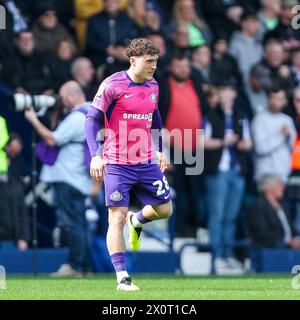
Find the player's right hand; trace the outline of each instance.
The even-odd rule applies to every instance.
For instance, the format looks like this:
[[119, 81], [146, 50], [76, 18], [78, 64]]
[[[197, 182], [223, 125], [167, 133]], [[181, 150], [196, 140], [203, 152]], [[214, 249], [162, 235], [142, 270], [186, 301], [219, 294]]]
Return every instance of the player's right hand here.
[[90, 174], [91, 176], [96, 182], [101, 183], [103, 182], [103, 173], [106, 172], [106, 163], [104, 159], [100, 156], [99, 155], [92, 157], [92, 159], [90, 165]]

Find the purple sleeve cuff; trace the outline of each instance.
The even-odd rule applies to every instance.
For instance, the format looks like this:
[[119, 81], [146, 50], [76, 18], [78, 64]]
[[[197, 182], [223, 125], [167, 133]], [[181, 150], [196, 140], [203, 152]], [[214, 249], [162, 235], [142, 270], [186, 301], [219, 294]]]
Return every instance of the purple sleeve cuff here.
[[153, 112], [152, 125], [152, 135], [155, 146], [157, 151], [162, 152], [162, 121], [160, 113], [158, 109], [157, 109]]
[[104, 141], [98, 141], [98, 134], [101, 128], [101, 122], [103, 121], [104, 117], [104, 116], [103, 112], [91, 106], [86, 116], [85, 127], [85, 133], [86, 139], [89, 149], [92, 158], [96, 155], [102, 155], [102, 149]]

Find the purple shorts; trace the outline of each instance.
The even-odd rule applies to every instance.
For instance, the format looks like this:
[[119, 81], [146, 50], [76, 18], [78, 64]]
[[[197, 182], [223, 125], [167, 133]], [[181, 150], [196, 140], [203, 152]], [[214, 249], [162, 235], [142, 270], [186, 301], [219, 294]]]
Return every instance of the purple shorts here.
[[129, 207], [130, 191], [132, 190], [136, 195], [143, 205], [157, 205], [169, 202], [171, 199], [170, 188], [166, 178], [160, 170], [159, 166], [155, 164], [119, 165], [120, 164], [107, 164], [107, 174], [104, 174], [104, 181], [106, 206], [120, 206]]

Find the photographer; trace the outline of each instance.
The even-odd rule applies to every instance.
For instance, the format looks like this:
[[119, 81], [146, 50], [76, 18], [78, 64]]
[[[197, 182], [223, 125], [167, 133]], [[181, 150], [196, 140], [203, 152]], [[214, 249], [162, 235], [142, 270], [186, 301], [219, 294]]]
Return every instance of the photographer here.
[[78, 112], [83, 108], [88, 108], [86, 103], [84, 94], [78, 83], [74, 81], [68, 81], [60, 89], [59, 94], [63, 104], [68, 111], [64, 119], [58, 126], [55, 131], [51, 131], [42, 124], [33, 108], [30, 108], [25, 111], [25, 117], [29, 121], [40, 136], [49, 146], [55, 147], [59, 147], [59, 152], [56, 160], [53, 165], [44, 165], [42, 169], [40, 179], [45, 182], [52, 184], [54, 190], [55, 202], [57, 209], [57, 218], [61, 225], [59, 226], [66, 232], [69, 250], [69, 255], [67, 263], [62, 265], [60, 270], [50, 275], [56, 277], [68, 277], [79, 276], [90, 271], [90, 252], [87, 223], [85, 215], [85, 200], [87, 195], [91, 193], [91, 188], [92, 184], [84, 160], [84, 149], [85, 135], [84, 131], [85, 115], [83, 112]]

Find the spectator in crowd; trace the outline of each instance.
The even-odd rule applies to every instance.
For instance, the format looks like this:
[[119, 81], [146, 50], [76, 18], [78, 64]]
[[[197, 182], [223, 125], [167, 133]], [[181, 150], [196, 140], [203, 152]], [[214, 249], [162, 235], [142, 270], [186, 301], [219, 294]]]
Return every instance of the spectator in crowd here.
[[[110, 64], [119, 63], [124, 66], [124, 62], [127, 61], [124, 43], [127, 39], [131, 39], [135, 33], [135, 27], [133, 22], [126, 13], [119, 10], [120, 0], [104, 0], [104, 11], [91, 17], [88, 22], [86, 46], [86, 53], [96, 67], [97, 67], [106, 63]], [[117, 71], [116, 69], [110, 72]]]
[[240, 269], [241, 265], [234, 257], [234, 252], [232, 244], [235, 241], [237, 220], [245, 188], [245, 175], [248, 170], [247, 156], [252, 146], [248, 120], [238, 104], [237, 95], [237, 91], [233, 84], [228, 81], [220, 81], [218, 85], [219, 95], [219, 106], [214, 109], [210, 109], [204, 122], [204, 146], [205, 150], [204, 159], [204, 166], [206, 193], [208, 216], [208, 227], [210, 235], [210, 241], [216, 258], [215, 263], [216, 272], [220, 272], [224, 269], [229, 268]]
[[291, 169], [292, 171], [288, 181], [287, 191], [291, 206], [293, 215], [292, 216], [293, 224], [298, 234], [300, 234], [300, 88], [295, 88], [293, 95], [293, 108], [292, 112], [297, 134], [294, 145], [293, 146], [291, 160]]
[[168, 62], [166, 42], [165, 41], [161, 34], [157, 33], [153, 33], [149, 35], [146, 38], [153, 42], [158, 46], [160, 52], [159, 55], [158, 66], [155, 72], [154, 78], [158, 81], [164, 76], [167, 70], [168, 66]]
[[229, 79], [233, 78], [239, 87], [242, 88], [243, 86], [243, 80], [236, 60], [229, 52], [227, 36], [221, 35], [215, 41], [213, 47], [212, 59], [211, 68], [211, 73], [215, 81], [221, 78], [225, 79]]
[[260, 0], [245, 0], [241, 1], [237, 0], [233, 0], [229, 1], [225, 0], [201, 0], [201, 6], [205, 17], [213, 32], [215, 37], [217, 38], [225, 33], [226, 37], [230, 37], [232, 33], [238, 29], [240, 22], [241, 15], [246, 11], [251, 11], [249, 12], [257, 11], [259, 7]]
[[212, 41], [212, 36], [209, 27], [205, 21], [197, 15], [197, 10], [196, 12], [194, 0], [176, 0], [174, 4], [174, 9], [173, 18], [170, 23], [164, 31], [166, 37], [168, 40], [170, 35], [176, 26], [180, 22], [184, 22], [187, 24], [188, 38], [188, 45], [191, 47], [195, 47], [207, 44], [209, 45]]
[[294, 143], [296, 133], [292, 118], [282, 112], [282, 110], [287, 104], [286, 93], [279, 87], [275, 86], [268, 91], [268, 110], [267, 110], [256, 115], [253, 120], [251, 129], [254, 143], [255, 155], [254, 153], [255, 174], [255, 178], [257, 181], [266, 174], [273, 173], [277, 173], [286, 184], [290, 172], [291, 150]]
[[[188, 155], [192, 154], [197, 147], [197, 130], [201, 129], [202, 117], [202, 113], [206, 108], [206, 103], [199, 81], [191, 73], [190, 63], [188, 58], [179, 54], [175, 54], [170, 61], [169, 74], [160, 85], [160, 93], [159, 104], [164, 127], [170, 132], [175, 129], [174, 141], [171, 141], [171, 157], [175, 154], [182, 153], [182, 159], [186, 159]], [[199, 175], [186, 175], [186, 169], [189, 165], [183, 161], [183, 164], [174, 163], [174, 170], [173, 175], [175, 192], [179, 195], [175, 200], [177, 213], [176, 222], [178, 234], [183, 235], [195, 236], [195, 233], [198, 221], [198, 202], [201, 180]], [[189, 143], [183, 143], [184, 129], [189, 129], [193, 134], [188, 140]]]
[[52, 2], [48, 1], [40, 1], [37, 6], [37, 12], [38, 18], [37, 22], [33, 25], [32, 29], [36, 42], [36, 50], [43, 53], [52, 51], [53, 53], [57, 47], [59, 42], [64, 39], [69, 39], [67, 40], [72, 41], [72, 37], [67, 30], [63, 25], [59, 23], [55, 7]]
[[300, 240], [296, 237], [296, 233], [290, 219], [290, 216], [288, 210], [282, 201], [284, 193], [285, 184], [281, 177], [275, 174], [270, 173], [261, 177], [258, 183], [258, 190], [260, 193], [249, 210], [248, 217], [248, 225], [250, 237], [255, 247], [262, 248], [281, 248], [286, 247], [294, 249], [300, 249]]
[[51, 83], [53, 88], [55, 92], [59, 92], [58, 91], [62, 84], [72, 79], [71, 71], [71, 67], [74, 60], [76, 56], [77, 51], [73, 44], [73, 42], [68, 39], [62, 39], [58, 44], [56, 49], [54, 53], [50, 53], [45, 60], [45, 64], [46, 63], [50, 71]]
[[[85, 165], [84, 154], [85, 133], [84, 132], [85, 114], [77, 110], [83, 108], [88, 109], [89, 104], [85, 104], [85, 96], [79, 84], [74, 81], [69, 81], [61, 87], [59, 94], [65, 107], [69, 110], [69, 115], [64, 118], [55, 131], [51, 131], [40, 122], [33, 108], [27, 109], [25, 113], [26, 118], [41, 137], [50, 146], [59, 146], [59, 153], [54, 165], [44, 165], [41, 172], [40, 179], [45, 182], [52, 184], [54, 191], [58, 219], [61, 224], [62, 229], [66, 232], [68, 241], [69, 254], [67, 263], [62, 265], [57, 272], [50, 274], [54, 277], [68, 277], [79, 276], [90, 271], [90, 250], [87, 223], [85, 213], [85, 199], [91, 192], [92, 184]], [[79, 143], [72, 143], [75, 141]]]
[[244, 83], [248, 83], [249, 79], [250, 71], [253, 65], [258, 62], [261, 58], [263, 53], [261, 45], [255, 40], [255, 35], [258, 30], [259, 26], [258, 20], [256, 14], [247, 12], [242, 14], [240, 24], [241, 30], [234, 33], [231, 39], [230, 44], [229, 52], [237, 61], [240, 70], [242, 74]]
[[211, 52], [209, 46], [205, 45], [203, 45], [194, 49], [192, 55], [192, 64], [194, 71], [199, 77], [199, 78], [201, 82], [203, 91], [206, 92], [208, 89], [208, 84], [209, 86], [212, 82], [212, 78], [213, 76], [211, 66]]
[[148, 22], [152, 27], [152, 33], [158, 32], [161, 33], [161, 29], [164, 24], [166, 21], [166, 13], [162, 10], [162, 6], [159, 0], [146, 0], [147, 18]]
[[295, 88], [296, 87], [300, 87], [300, 46], [291, 51], [291, 61], [290, 70], [291, 76], [293, 80]]
[[216, 109], [219, 104], [219, 96], [217, 87], [213, 86], [208, 86], [208, 89], [206, 93], [206, 96], [208, 108], [215, 109]]
[[269, 31], [273, 31], [278, 25], [279, 21], [279, 16], [281, 12], [281, 0], [262, 0], [261, 2], [262, 6], [257, 15], [260, 25], [259, 29], [256, 35], [256, 39], [260, 42], [262, 42], [266, 33]]
[[190, 59], [192, 51], [191, 48], [189, 44], [188, 31], [188, 27], [186, 22], [178, 22], [174, 27], [174, 29], [171, 34], [171, 41], [167, 43], [167, 51], [168, 61], [174, 52], [178, 52], [189, 57]]
[[136, 33], [133, 37], [144, 37], [148, 36], [152, 32], [159, 32], [161, 27], [160, 14], [152, 8], [147, 9], [147, 0], [129, 0], [127, 10], [128, 15], [132, 20], [135, 24]]
[[[103, 0], [74, 0], [75, 21], [76, 35], [80, 50], [84, 52], [85, 47], [86, 43], [86, 36], [88, 20], [91, 16], [98, 14], [104, 9], [104, 5]], [[127, 4], [127, 0], [120, 0], [119, 8], [123, 10]]]
[[264, 40], [265, 42], [270, 39], [276, 39], [279, 41], [281, 41], [285, 50], [290, 50], [300, 45], [300, 33], [297, 29], [292, 26], [292, 21], [298, 11], [293, 11], [292, 8], [297, 5], [299, 5], [299, 0], [282, 0], [282, 6], [279, 24], [275, 29], [266, 33]]
[[35, 49], [35, 41], [32, 32], [28, 31], [23, 31], [16, 36], [15, 43], [16, 52], [14, 56], [8, 58], [4, 61], [3, 68], [4, 74], [9, 75], [4, 78], [5, 83], [13, 87], [17, 92], [27, 94], [52, 94], [53, 92], [51, 86], [49, 70], [45, 63], [43, 58]]
[[73, 78], [81, 87], [88, 101], [92, 101], [96, 93], [98, 87], [94, 82], [94, 80], [95, 70], [91, 61], [87, 58], [83, 57], [78, 57], [80, 58], [76, 58], [71, 67], [71, 73]]
[[171, 20], [172, 16], [172, 11], [174, 4], [174, 0], [157, 0], [157, 2], [162, 9], [164, 15], [167, 21]]
[[256, 67], [251, 69], [250, 75], [250, 79], [249, 83], [245, 85], [245, 89], [251, 108], [252, 112], [254, 116], [259, 113], [268, 109], [268, 101], [266, 91], [261, 80], [265, 77], [266, 77], [267, 73], [265, 69]]
[[253, 72], [252, 76], [254, 76], [257, 83], [263, 90], [267, 90], [274, 85], [282, 87], [283, 90], [287, 92], [288, 98], [294, 86], [288, 66], [284, 64], [285, 60], [285, 52], [282, 44], [279, 40], [271, 39], [265, 44], [265, 49], [264, 58], [259, 62], [253, 66]]
[[24, 6], [24, 1], [8, 0], [0, 0], [0, 5], [4, 6], [6, 15], [5, 24], [5, 28], [4, 33], [1, 29], [0, 34], [0, 51], [4, 50], [8, 52], [13, 52], [13, 43], [14, 35], [20, 32], [24, 31], [28, 29], [28, 19], [26, 10], [26, 6]]

